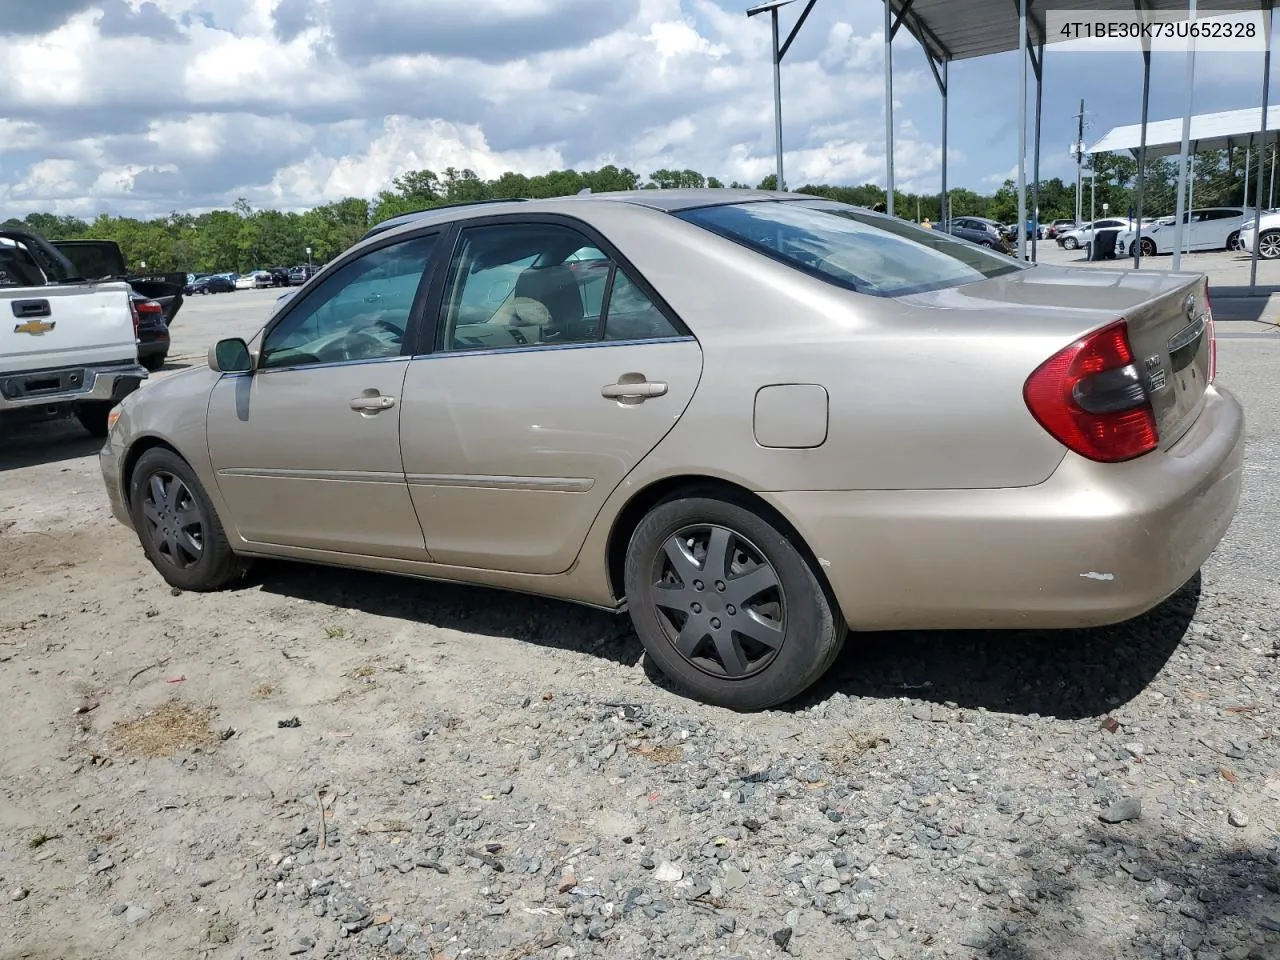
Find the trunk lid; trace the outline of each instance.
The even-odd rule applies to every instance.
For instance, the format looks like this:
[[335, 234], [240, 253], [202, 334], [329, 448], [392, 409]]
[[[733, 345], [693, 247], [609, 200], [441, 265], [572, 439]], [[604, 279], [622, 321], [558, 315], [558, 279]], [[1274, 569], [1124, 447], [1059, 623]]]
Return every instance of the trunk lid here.
[[1193, 425], [1202, 408], [1212, 363], [1213, 335], [1207, 280], [1202, 274], [1107, 269], [1036, 266], [975, 283], [900, 298], [915, 305], [982, 311], [984, 323], [1013, 335], [1020, 333], [1052, 334], [1064, 346], [1079, 337], [1121, 318], [1126, 320], [1135, 364], [1147, 389], [1159, 429], [1161, 450], [1173, 445]]
[[1208, 302], [1207, 280], [1203, 277], [1190, 277], [1179, 288], [1167, 291], [1125, 313], [1135, 364], [1143, 377], [1159, 428], [1161, 449], [1167, 449], [1179, 440], [1199, 415], [1209, 380], [1214, 346], [1211, 314]]

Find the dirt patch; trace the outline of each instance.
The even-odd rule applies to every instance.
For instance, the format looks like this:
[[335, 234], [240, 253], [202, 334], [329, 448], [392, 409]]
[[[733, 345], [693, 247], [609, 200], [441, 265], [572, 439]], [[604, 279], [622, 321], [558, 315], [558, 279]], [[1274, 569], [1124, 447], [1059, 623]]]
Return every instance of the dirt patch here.
[[127, 753], [150, 757], [168, 756], [180, 750], [215, 745], [220, 739], [209, 723], [214, 712], [206, 708], [198, 708], [178, 700], [172, 700], [134, 720], [119, 723], [112, 728], [108, 738], [111, 745]]

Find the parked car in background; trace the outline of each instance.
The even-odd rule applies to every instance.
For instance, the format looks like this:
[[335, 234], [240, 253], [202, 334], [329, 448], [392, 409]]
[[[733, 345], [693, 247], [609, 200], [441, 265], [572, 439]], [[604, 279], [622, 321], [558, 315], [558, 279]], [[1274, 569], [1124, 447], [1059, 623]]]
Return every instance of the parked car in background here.
[[273, 267], [268, 271], [271, 277], [271, 285], [277, 287], [285, 287], [289, 286], [289, 268], [285, 267]]
[[213, 294], [225, 292], [233, 292], [236, 288], [236, 283], [226, 275], [212, 275], [199, 278], [192, 284], [190, 290], [192, 294]]
[[968, 216], [952, 217], [947, 232], [955, 236], [983, 246], [1004, 252], [1008, 252], [1010, 248], [1002, 226], [994, 221], [984, 218]]
[[433, 210], [355, 245], [275, 309], [256, 336], [217, 341], [204, 365], [154, 383], [121, 403], [100, 462], [109, 500], [161, 577], [179, 590], [214, 590], [237, 582], [253, 557], [281, 557], [520, 590], [627, 612], [649, 657], [686, 694], [747, 711], [785, 703], [811, 686], [835, 660], [853, 623], [859, 630], [1011, 627], [1027, 630], [1119, 623], [1157, 606], [1193, 577], [1232, 523], [1242, 483], [1243, 413], [1235, 397], [1215, 384], [1213, 324], [1203, 275], [1031, 266], [935, 230], [814, 196], [709, 188], [634, 192]]
[[85, 280], [67, 257], [43, 238], [23, 229], [0, 228], [0, 309], [6, 320], [0, 327], [0, 426], [64, 419], [73, 415], [93, 436], [106, 437], [108, 414], [114, 404], [137, 388], [149, 374], [139, 362], [138, 317], [130, 302], [137, 295], [124, 280]]
[[314, 275], [315, 270], [312, 266], [306, 265], [292, 267], [289, 273], [289, 281], [290, 285], [299, 286], [304, 284]]
[[[1241, 232], [1245, 219], [1245, 211], [1238, 207], [1216, 207], [1186, 211], [1183, 216], [1182, 247], [1184, 251], [1234, 250], [1240, 247]], [[1176, 217], [1166, 217], [1142, 227], [1142, 256], [1173, 253], [1176, 230]], [[1134, 256], [1137, 236], [1135, 229], [1125, 229], [1117, 239], [1118, 247], [1128, 256]]]
[[186, 274], [179, 272], [155, 273], [132, 273], [128, 270], [122, 250], [115, 241], [98, 239], [52, 241], [51, 245], [68, 259], [82, 278], [93, 280], [123, 280], [139, 295], [142, 301], [149, 301], [160, 305], [166, 328], [172, 325], [182, 307], [186, 283]]
[[1080, 227], [1073, 229], [1059, 232], [1056, 238], [1058, 244], [1068, 250], [1073, 250], [1084, 247], [1091, 243], [1095, 230], [1112, 229], [1119, 229], [1123, 230], [1136, 228], [1135, 221], [1124, 218], [1105, 218], [1084, 224]]
[[1269, 260], [1280, 259], [1280, 210], [1264, 210], [1260, 221], [1256, 221], [1252, 215], [1241, 224], [1240, 249], [1251, 254], [1260, 228], [1259, 258]]
[[171, 341], [168, 324], [164, 315], [163, 305], [134, 291], [131, 295], [133, 308], [137, 318], [136, 329], [138, 345], [138, 356], [140, 363], [150, 371], [158, 371], [163, 367], [170, 349]]
[[1075, 229], [1078, 225], [1074, 219], [1068, 218], [1062, 218], [1054, 220], [1045, 227], [1044, 236], [1045, 239], [1057, 239], [1058, 235], [1064, 231]]

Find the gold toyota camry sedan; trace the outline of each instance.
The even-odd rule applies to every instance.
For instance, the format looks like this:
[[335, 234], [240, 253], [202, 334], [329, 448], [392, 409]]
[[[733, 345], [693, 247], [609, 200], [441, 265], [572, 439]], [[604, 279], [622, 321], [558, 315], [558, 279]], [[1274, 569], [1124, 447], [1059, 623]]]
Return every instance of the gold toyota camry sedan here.
[[1215, 340], [1207, 284], [1203, 275], [1028, 265], [957, 238], [859, 208], [806, 195], [722, 190], [640, 192], [457, 206], [403, 217], [375, 229], [277, 306], [255, 338], [214, 343], [207, 363], [146, 386], [116, 407], [100, 462], [112, 507], [167, 583], [186, 590], [214, 590], [236, 582], [254, 557], [276, 557], [527, 592], [628, 612], [650, 658], [684, 692], [708, 702], [746, 711], [781, 704], [806, 690], [831, 665], [851, 628], [1060, 628], [1117, 623], [1155, 607], [1193, 576], [1227, 531], [1238, 503], [1243, 449], [1242, 407], [1215, 380]]

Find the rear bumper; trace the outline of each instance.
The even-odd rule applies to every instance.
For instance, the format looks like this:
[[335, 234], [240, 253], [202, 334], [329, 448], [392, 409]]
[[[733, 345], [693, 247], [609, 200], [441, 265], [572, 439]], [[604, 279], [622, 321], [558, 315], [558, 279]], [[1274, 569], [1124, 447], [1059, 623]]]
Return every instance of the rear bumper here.
[[157, 355], [165, 355], [170, 351], [171, 341], [169, 334], [165, 333], [140, 339], [138, 345], [139, 358]]
[[[136, 361], [114, 365], [21, 372], [0, 375], [0, 411], [34, 408], [67, 403], [100, 402], [116, 402], [137, 389], [148, 376], [147, 370]], [[34, 378], [58, 381], [59, 389], [31, 389]]]
[[1034, 487], [987, 490], [821, 492], [771, 493], [763, 496], [790, 519], [815, 552], [848, 622], [856, 629], [949, 629], [1089, 627], [1121, 622], [1152, 609], [1190, 580], [1228, 531], [1239, 501], [1244, 446], [1242, 409], [1230, 392], [1210, 387], [1203, 412], [1189, 431], [1171, 448], [1125, 464], [1100, 465], [1069, 455], [1050, 479]]

